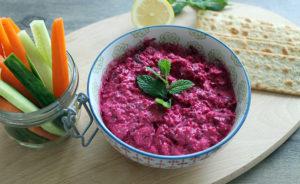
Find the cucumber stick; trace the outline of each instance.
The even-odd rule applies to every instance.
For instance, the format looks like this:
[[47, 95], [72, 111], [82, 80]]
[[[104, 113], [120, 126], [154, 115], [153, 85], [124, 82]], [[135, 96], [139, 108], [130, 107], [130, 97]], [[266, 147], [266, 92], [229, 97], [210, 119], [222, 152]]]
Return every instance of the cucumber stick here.
[[41, 78], [37, 71], [36, 67], [34, 66], [31, 60], [28, 56], [27, 54], [26, 57], [26, 58], [29, 64], [33, 74], [39, 79], [41, 80]]
[[6, 127], [5, 128], [9, 134], [18, 140], [24, 142], [32, 142], [36, 144], [42, 144], [48, 142], [49, 142], [49, 140], [45, 138], [39, 136], [29, 131], [28, 129], [24, 128]]
[[[33, 112], [39, 110], [39, 108], [37, 107], [30, 101], [22, 95], [16, 90], [12, 87], [6, 83], [4, 81], [0, 80], [0, 96], [1, 96], [16, 107], [22, 111], [22, 112], [27, 113]], [[60, 128], [51, 122], [47, 122], [40, 125], [45, 130], [52, 134], [59, 136], [61, 136], [65, 135], [65, 132]]]
[[34, 38], [34, 40], [37, 47], [37, 48], [43, 57], [45, 58], [46, 62], [51, 69], [52, 67], [52, 59], [51, 48], [51, 44], [50, 37], [48, 32], [44, 21], [42, 20], [35, 20], [30, 23], [31, 30]]
[[16, 90], [12, 87], [6, 83], [4, 81], [0, 80], [0, 96], [1, 96], [11, 103], [13, 105], [23, 112], [26, 113], [27, 113], [39, 110], [38, 109], [34, 104], [22, 95]]
[[52, 84], [52, 73], [51, 69], [47, 63], [46, 60], [41, 54], [37, 48], [32, 40], [26, 32], [27, 31], [23, 30], [17, 34], [25, 48], [27, 54], [29, 58], [29, 60], [36, 70], [37, 74], [38, 74], [48, 90], [52, 92], [53, 91]]
[[29, 137], [26, 136], [25, 137], [23, 133], [19, 131], [15, 128], [6, 126], [5, 128], [9, 135], [13, 137], [19, 141], [24, 142], [29, 142]]
[[43, 106], [47, 106], [56, 101], [55, 97], [54, 96], [33, 73], [29, 71], [19, 59], [13, 54], [9, 55], [4, 62], [4, 63], [14, 75], [26, 88]]

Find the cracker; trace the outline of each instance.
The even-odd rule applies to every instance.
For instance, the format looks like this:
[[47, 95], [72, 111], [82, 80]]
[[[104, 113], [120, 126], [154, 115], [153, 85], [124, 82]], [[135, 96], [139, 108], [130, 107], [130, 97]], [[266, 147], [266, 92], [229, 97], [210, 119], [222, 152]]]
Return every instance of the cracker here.
[[255, 89], [267, 91], [287, 94], [296, 95], [300, 96], [300, 57], [295, 57], [283, 55], [264, 53], [256, 51], [252, 51], [240, 49], [233, 49], [236, 53], [245, 67], [247, 71], [251, 81], [251, 85], [253, 89]]
[[277, 26], [277, 28], [281, 28], [284, 33], [296, 32], [299, 33], [300, 31], [300, 29], [298, 29], [295, 27], [291, 27], [290, 25], [284, 24], [279, 25], [273, 24], [269, 22], [263, 21], [261, 20], [251, 19], [247, 17], [237, 16], [236, 15], [224, 14], [223, 12], [219, 12], [206, 10], [199, 10], [197, 15], [199, 19], [200, 18], [203, 17], [207, 18], [220, 19], [230, 21], [234, 20], [236, 24], [237, 23], [253, 29], [257, 28], [261, 29], [265, 31], [273, 31]]
[[300, 47], [298, 47], [286, 45], [275, 43], [270, 42], [253, 40], [237, 38], [233, 37], [219, 36], [216, 38], [218, 38], [228, 45], [229, 47], [233, 48], [237, 48], [241, 49], [258, 51], [280, 55], [291, 56], [300, 57]]
[[272, 32], [265, 32], [257, 30], [254, 30], [246, 28], [242, 28], [238, 26], [234, 25], [226, 26], [221, 25], [215, 22], [205, 22], [201, 21], [203, 22], [197, 24], [197, 28], [213, 34], [214, 35], [220, 36], [235, 37], [243, 39], [248, 39], [260, 41], [264, 41], [277, 43], [282, 44], [286, 44], [294, 46], [300, 46], [300, 38], [288, 36], [276, 31]]
[[[300, 46], [300, 31], [292, 31], [287, 29], [283, 27], [273, 26], [271, 30], [267, 31], [259, 28], [262, 27], [271, 27], [269, 26], [261, 26], [253, 25], [253, 23], [249, 23], [245, 24], [241, 22], [242, 18], [238, 17], [235, 17], [231, 20], [226, 19], [221, 17], [217, 19], [212, 17], [206, 17], [206, 14], [202, 15], [198, 13], [196, 27], [212, 34], [217, 35], [232, 37], [232, 36], [240, 38], [252, 39], [253, 40], [273, 42], [281, 44], [288, 44], [294, 46]], [[249, 20], [251, 19], [246, 19]]]

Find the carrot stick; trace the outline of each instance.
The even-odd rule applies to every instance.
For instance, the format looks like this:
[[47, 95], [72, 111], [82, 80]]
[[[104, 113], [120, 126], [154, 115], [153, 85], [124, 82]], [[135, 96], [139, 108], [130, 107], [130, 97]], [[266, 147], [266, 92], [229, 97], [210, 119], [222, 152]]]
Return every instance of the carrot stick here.
[[9, 41], [6, 34], [3, 26], [2, 25], [2, 18], [0, 18], [0, 44], [2, 44], [3, 48], [3, 53], [4, 51], [3, 55], [4, 57], [9, 55], [12, 51], [12, 49]]
[[56, 140], [58, 137], [59, 136], [56, 136], [52, 134], [51, 134], [48, 132], [44, 130], [40, 127], [29, 127], [28, 129], [32, 132], [40, 136], [52, 141]]
[[4, 98], [0, 97], [0, 111], [9, 112], [21, 112], [21, 111], [11, 104], [6, 100]]
[[14, 19], [12, 19], [9, 17], [7, 18], [9, 22], [10, 22], [14, 29], [16, 33], [19, 33], [20, 31], [20, 29], [13, 20]]
[[23, 94], [23, 95], [34, 103], [36, 102], [36, 101], [29, 92], [21, 83], [13, 74], [7, 67], [4, 63], [2, 57], [0, 57], [0, 63], [1, 75], [1, 79], [9, 84], [13, 87], [18, 91]]
[[[52, 141], [57, 139], [58, 137], [44, 130], [40, 127], [29, 127], [28, 129], [35, 134], [45, 138]], [[0, 97], [0, 111], [11, 112], [20, 113], [21, 111], [17, 108], [4, 99], [5, 98]]]
[[0, 56], [4, 57], [4, 54], [3, 47], [0, 41]]
[[31, 69], [26, 57], [26, 53], [25, 49], [16, 32], [13, 27], [8, 18], [3, 18], [2, 20], [2, 24], [6, 33], [8, 39], [11, 45], [12, 50], [14, 54], [18, 57], [29, 70], [31, 70]]
[[63, 20], [62, 18], [58, 18], [54, 20], [52, 27], [51, 43], [52, 45], [52, 67], [53, 87], [54, 97], [59, 97], [64, 94], [64, 93], [68, 87], [69, 83], [68, 63], [67, 59], [66, 44], [64, 30], [64, 25]]

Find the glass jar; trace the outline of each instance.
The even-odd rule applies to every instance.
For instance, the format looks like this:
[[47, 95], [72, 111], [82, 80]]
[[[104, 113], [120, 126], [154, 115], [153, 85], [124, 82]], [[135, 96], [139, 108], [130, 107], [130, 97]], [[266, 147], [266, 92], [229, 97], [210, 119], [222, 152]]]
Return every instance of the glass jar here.
[[78, 107], [79, 103], [75, 102], [77, 98], [76, 92], [78, 86], [79, 76], [78, 71], [73, 59], [68, 52], [68, 60], [70, 79], [70, 84], [67, 90], [62, 97], [61, 97], [55, 102], [50, 105], [35, 112], [29, 113], [16, 113], [6, 112], [0, 111], [0, 122], [4, 124], [4, 127], [9, 136], [19, 143], [21, 145], [32, 148], [41, 148], [61, 142], [70, 136], [70, 130], [65, 127], [62, 117], [68, 114], [68, 109], [73, 109], [78, 115], [80, 112]]

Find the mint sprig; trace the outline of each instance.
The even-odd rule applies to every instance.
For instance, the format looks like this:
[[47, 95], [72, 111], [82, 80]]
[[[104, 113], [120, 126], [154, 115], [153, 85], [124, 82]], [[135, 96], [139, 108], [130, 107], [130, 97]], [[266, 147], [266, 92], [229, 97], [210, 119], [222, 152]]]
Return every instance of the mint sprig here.
[[226, 5], [228, 5], [228, 0], [190, 0], [189, 3], [190, 6], [198, 9], [204, 9], [208, 10], [219, 11], [223, 10]]
[[160, 73], [156, 72], [153, 68], [149, 67], [145, 67], [147, 68], [145, 69], [149, 71], [155, 76], [153, 77], [149, 75], [141, 75], [137, 76], [137, 83], [140, 89], [145, 93], [155, 98], [155, 102], [160, 105], [161, 105], [166, 108], [170, 108], [171, 106], [171, 99], [170, 95], [177, 94], [182, 92], [194, 86], [193, 82], [189, 80], [185, 80], [181, 79], [176, 81], [169, 84], [168, 79], [171, 69], [171, 63], [169, 60], [163, 59], [158, 62], [158, 68], [160, 69]]
[[167, 97], [168, 91], [167, 91], [165, 83], [158, 79], [153, 78], [152, 76], [146, 75], [139, 75], [137, 78], [137, 82], [140, 89], [144, 92], [153, 97], [158, 97], [163, 99], [167, 99]]
[[223, 10], [228, 4], [228, 0], [168, 0], [171, 5], [172, 5], [175, 15], [177, 15], [181, 13], [185, 6], [190, 6], [196, 9], [208, 10], [219, 11]]

